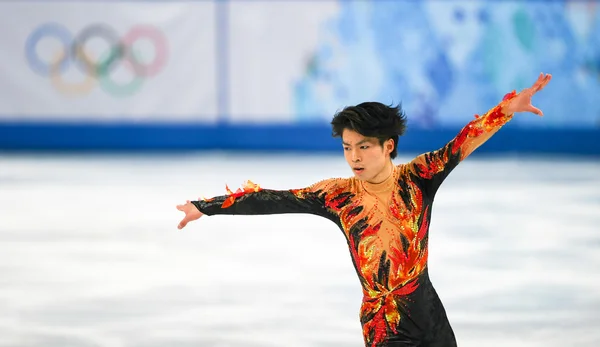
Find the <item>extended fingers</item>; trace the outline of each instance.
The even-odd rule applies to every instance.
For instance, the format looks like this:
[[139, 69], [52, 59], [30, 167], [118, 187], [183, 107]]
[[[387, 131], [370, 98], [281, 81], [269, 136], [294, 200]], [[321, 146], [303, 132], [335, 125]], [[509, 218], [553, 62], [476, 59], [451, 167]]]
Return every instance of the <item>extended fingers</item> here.
[[548, 83], [551, 79], [553, 77], [549, 74], [545, 74], [541, 73], [537, 80], [534, 84], [532, 88], [532, 89], [534, 93], [539, 91], [543, 89]]
[[550, 81], [552, 79], [552, 75], [550, 74], [546, 74], [543, 81], [542, 82], [538, 90], [540, 90], [544, 88]]
[[186, 200], [186, 204], [184, 204], [176, 205], [176, 208], [180, 211], [184, 211], [185, 213], [184, 209], [187, 203], [188, 205], [190, 202], [190, 200]]

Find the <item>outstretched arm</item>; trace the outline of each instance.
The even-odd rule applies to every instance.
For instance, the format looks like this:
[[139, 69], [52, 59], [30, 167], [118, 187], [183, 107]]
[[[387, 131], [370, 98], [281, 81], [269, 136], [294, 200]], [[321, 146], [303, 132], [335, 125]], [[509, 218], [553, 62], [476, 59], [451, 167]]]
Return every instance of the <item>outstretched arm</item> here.
[[461, 130], [458, 135], [442, 148], [436, 151], [423, 154], [417, 157], [408, 165], [413, 174], [427, 181], [432, 193], [436, 191], [447, 176], [456, 166], [490, 138], [518, 112], [531, 112], [543, 117], [543, 112], [531, 104], [531, 97], [537, 92], [544, 88], [551, 79], [551, 74], [540, 74], [539, 78], [532, 87], [525, 89], [518, 94], [514, 91], [506, 95], [501, 102], [482, 116], [478, 116]]
[[336, 179], [322, 181], [303, 189], [280, 190], [264, 189], [249, 181], [243, 188], [233, 192], [227, 188], [227, 194], [211, 198], [194, 201], [189, 201], [184, 205], [176, 206], [187, 215], [180, 223], [179, 228], [183, 228], [188, 222], [197, 219], [203, 215], [260, 215], [294, 213], [304, 213], [318, 215], [331, 219], [335, 219], [336, 215], [330, 207], [327, 198], [342, 180]]

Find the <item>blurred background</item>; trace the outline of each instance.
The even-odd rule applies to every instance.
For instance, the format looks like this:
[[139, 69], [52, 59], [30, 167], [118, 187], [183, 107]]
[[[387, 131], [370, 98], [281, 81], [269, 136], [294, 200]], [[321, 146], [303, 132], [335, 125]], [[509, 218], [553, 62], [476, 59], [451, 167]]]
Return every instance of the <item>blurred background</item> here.
[[342, 107], [370, 100], [402, 105], [409, 119], [408, 133], [400, 139], [398, 164], [446, 144], [477, 114], [483, 114], [499, 102], [506, 93], [531, 86], [541, 72], [553, 74], [552, 82], [532, 100], [546, 115], [519, 114], [453, 172], [438, 194], [431, 227], [430, 274], [451, 318], [460, 346], [600, 346], [600, 1], [323, 0], [55, 1], [0, 1], [0, 346], [109, 346], [363, 346], [358, 314], [362, 294], [342, 234], [329, 222], [310, 215], [207, 217], [178, 232], [175, 227], [182, 216], [173, 206], [183, 201], [225, 193], [225, 183], [233, 190], [249, 179], [269, 189], [301, 188], [327, 177], [349, 177], [339, 140], [331, 137], [329, 120]]

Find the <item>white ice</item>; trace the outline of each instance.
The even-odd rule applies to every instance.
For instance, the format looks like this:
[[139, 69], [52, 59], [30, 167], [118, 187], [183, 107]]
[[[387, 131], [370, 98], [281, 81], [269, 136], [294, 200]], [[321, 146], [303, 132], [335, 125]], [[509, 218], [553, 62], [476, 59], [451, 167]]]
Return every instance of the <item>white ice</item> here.
[[[342, 234], [331, 221], [308, 215], [244, 216], [204, 217], [180, 231], [175, 227], [183, 215], [174, 206], [188, 199], [224, 194], [227, 183], [233, 190], [249, 179], [269, 189], [299, 188], [328, 177], [347, 177], [350, 173], [340, 156], [258, 155], [236, 155], [216, 153], [160, 156], [0, 155], [0, 347], [171, 347], [210, 346], [363, 347], [358, 314], [362, 294]], [[600, 162], [596, 160], [518, 157], [473, 157], [458, 165], [437, 194], [430, 232], [430, 276], [444, 304], [461, 347], [570, 346], [600, 346]]]

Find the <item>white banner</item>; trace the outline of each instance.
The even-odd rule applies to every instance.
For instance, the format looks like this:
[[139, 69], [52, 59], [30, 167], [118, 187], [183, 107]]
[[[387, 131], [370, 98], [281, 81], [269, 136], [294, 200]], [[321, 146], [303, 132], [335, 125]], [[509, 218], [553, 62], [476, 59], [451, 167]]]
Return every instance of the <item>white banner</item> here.
[[230, 120], [237, 122], [297, 122], [297, 85], [311, 68], [317, 50], [330, 21], [338, 13], [340, 4], [336, 1], [266, 1], [233, 1], [229, 3], [229, 28], [230, 38], [228, 47], [230, 66], [229, 98], [230, 104]]
[[216, 74], [214, 4], [210, 2], [182, 2], [178, 3], [158, 2], [34, 2], [25, 1], [0, 3], [0, 39], [2, 50], [0, 57], [0, 119], [37, 120], [110, 120], [149, 120], [168, 121], [187, 120], [214, 122], [217, 116], [217, 82]]

